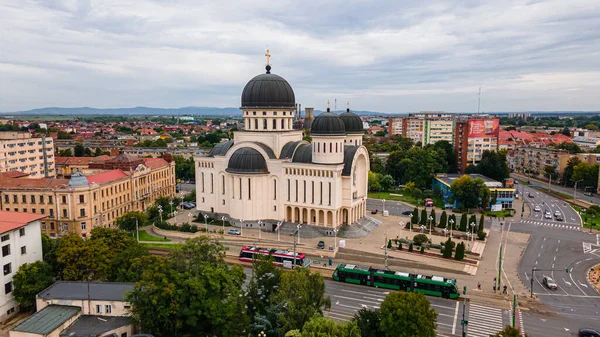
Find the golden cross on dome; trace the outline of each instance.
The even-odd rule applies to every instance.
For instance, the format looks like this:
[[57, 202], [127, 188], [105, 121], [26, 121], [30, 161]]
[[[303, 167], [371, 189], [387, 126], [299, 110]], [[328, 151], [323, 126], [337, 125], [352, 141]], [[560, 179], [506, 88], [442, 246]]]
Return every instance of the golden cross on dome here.
[[271, 55], [269, 50], [268, 48], [265, 55], [267, 59], [266, 65], [270, 65], [270, 59]]
[[330, 100], [328, 100], [327, 103], [327, 109], [330, 109]]
[[350, 103], [351, 102], [347, 101], [347, 109], [350, 109]]

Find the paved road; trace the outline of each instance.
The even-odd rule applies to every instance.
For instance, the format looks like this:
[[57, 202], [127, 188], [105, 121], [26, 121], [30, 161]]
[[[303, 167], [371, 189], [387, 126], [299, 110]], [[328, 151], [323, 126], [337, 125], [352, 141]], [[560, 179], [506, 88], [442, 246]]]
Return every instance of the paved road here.
[[[535, 336], [542, 336], [552, 329], [557, 336], [569, 336], [583, 326], [600, 329], [600, 296], [586, 281], [586, 271], [595, 264], [600, 263], [600, 238], [583, 231], [579, 215], [567, 204], [548, 195], [528, 187], [520, 186], [521, 193], [532, 210], [539, 205], [540, 212], [532, 211], [530, 217], [523, 219], [516, 218], [511, 225], [511, 230], [531, 234], [531, 239], [521, 261], [519, 272], [521, 279], [530, 284], [533, 279], [533, 294], [560, 315], [533, 315], [528, 313], [522, 314], [525, 331]], [[550, 290], [541, 284], [544, 276], [552, 277], [558, 285], [558, 290]], [[558, 211], [565, 221], [557, 221], [553, 215]], [[550, 220], [544, 217], [546, 210], [552, 214]], [[532, 272], [533, 268], [543, 270]], [[532, 198], [528, 197], [531, 192]]]
[[[533, 180], [532, 181], [533, 183], [545, 188], [549, 188], [550, 190], [567, 194], [573, 196], [574, 194], [574, 188], [570, 187], [565, 187], [563, 186], [550, 184]], [[583, 195], [584, 191], [583, 188], [577, 188], [577, 199], [584, 200], [596, 204], [600, 204], [600, 195], [594, 193], [591, 197]], [[526, 176], [518, 174], [511, 174], [511, 177], [518, 179], [529, 179]]]

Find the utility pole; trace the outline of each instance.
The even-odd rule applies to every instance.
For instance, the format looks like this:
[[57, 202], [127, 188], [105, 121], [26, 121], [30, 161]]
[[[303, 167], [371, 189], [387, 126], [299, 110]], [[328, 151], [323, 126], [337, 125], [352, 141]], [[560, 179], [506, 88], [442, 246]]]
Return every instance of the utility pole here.
[[576, 202], [577, 198], [576, 199], [577, 187], [577, 183], [581, 182], [582, 181], [584, 180], [582, 179], [577, 181], [576, 181], [574, 185], [574, 202]]
[[385, 241], [384, 248], [385, 246], [384, 260], [385, 268], [388, 269], [388, 254], [387, 250], [388, 242], [387, 233], [385, 237]]
[[139, 229], [138, 224], [138, 220], [136, 217], [136, 238], [139, 243]]
[[465, 296], [463, 304], [463, 311], [461, 324], [462, 328], [462, 337], [466, 337], [466, 335], [465, 326], [468, 325], [468, 321], [466, 319], [465, 321], [466, 302], [467, 298], [466, 295], [467, 291], [467, 287], [465, 285], [463, 288], [463, 295]]
[[292, 234], [294, 238], [293, 247], [293, 256], [294, 254], [293, 264], [292, 268], [295, 268], [296, 264], [296, 252], [297, 236], [299, 235], [299, 231], [301, 227], [300, 223], [299, 225], [298, 223], [297, 228]]
[[502, 262], [502, 257], [503, 249], [502, 245], [500, 245], [499, 260], [498, 277], [498, 289], [500, 289], [501, 281]]

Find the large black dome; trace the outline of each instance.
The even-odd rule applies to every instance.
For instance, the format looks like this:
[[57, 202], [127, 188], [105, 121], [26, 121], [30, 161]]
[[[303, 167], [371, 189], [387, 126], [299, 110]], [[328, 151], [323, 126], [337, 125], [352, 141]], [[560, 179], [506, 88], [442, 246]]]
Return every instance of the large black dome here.
[[359, 116], [351, 112], [347, 111], [348, 112], [343, 113], [339, 116], [342, 120], [345, 126], [345, 129], [347, 133], [358, 133], [363, 134], [364, 132], [363, 125], [362, 121]]
[[[295, 108], [295, 96], [291, 86], [285, 79], [277, 75], [269, 73], [256, 76], [247, 83], [243, 90], [241, 98], [241, 108], [257, 108], [261, 107], [266, 108]], [[267, 70], [271, 70], [269, 66]]]
[[231, 173], [246, 174], [258, 174], [269, 173], [268, 171], [266, 162], [262, 154], [255, 149], [248, 147], [243, 147], [236, 150], [232, 155], [229, 160], [228, 165], [226, 171]]
[[311, 135], [326, 135], [335, 136], [346, 135], [346, 131], [344, 123], [340, 117], [334, 113], [328, 111], [317, 116], [313, 121], [311, 127]]

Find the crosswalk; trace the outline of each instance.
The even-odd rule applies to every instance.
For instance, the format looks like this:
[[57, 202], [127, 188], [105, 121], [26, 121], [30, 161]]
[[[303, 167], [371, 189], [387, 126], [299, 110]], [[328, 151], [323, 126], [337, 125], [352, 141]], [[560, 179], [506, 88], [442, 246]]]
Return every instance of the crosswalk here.
[[545, 222], [530, 220], [523, 220], [522, 223], [537, 226], [541, 226], [558, 229], [570, 230], [577, 231], [581, 231], [581, 226], [576, 225], [572, 225], [561, 223], [553, 223]]
[[490, 335], [496, 334], [504, 328], [503, 315], [502, 309], [472, 304], [469, 307], [467, 336], [472, 337], [487, 337]]

